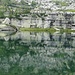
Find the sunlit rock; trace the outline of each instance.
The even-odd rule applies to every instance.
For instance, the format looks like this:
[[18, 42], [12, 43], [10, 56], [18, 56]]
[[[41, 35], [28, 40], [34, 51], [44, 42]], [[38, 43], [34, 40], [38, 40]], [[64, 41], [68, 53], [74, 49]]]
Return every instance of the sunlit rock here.
[[9, 18], [5, 18], [5, 20], [1, 23], [6, 24], [10, 24], [10, 19]]

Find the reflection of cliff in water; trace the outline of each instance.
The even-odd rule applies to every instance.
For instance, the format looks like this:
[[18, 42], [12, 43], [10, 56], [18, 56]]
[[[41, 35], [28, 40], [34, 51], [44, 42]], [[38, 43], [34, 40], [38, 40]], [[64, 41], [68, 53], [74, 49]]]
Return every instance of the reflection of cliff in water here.
[[52, 34], [43, 32], [39, 33], [33, 32], [19, 32], [14, 35], [7, 37], [10, 38], [6, 41], [4, 38], [0, 38], [0, 69], [1, 75], [3, 75], [7, 73], [8, 74], [17, 74], [17, 75], [21, 74], [22, 75], [22, 74], [31, 75], [29, 74], [34, 75], [61, 75], [59, 74], [64, 75], [72, 74], [74, 75], [75, 69], [75, 47], [74, 42], [75, 44], [75, 39], [74, 35], [70, 34], [65, 34], [67, 33], [61, 34]]
[[7, 31], [3, 30], [5, 31], [0, 31], [0, 37], [8, 36], [12, 35], [16, 33], [16, 31]]

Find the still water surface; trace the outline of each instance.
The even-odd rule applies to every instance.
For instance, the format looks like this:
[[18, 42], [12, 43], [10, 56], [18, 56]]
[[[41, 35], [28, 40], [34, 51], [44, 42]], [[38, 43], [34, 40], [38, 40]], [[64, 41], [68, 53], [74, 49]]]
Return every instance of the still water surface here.
[[53, 33], [53, 34], [45, 32], [17, 32], [16, 34], [7, 36], [0, 36], [0, 74], [3, 75], [75, 75], [75, 35], [72, 33], [62, 33], [64, 34], [57, 33]]

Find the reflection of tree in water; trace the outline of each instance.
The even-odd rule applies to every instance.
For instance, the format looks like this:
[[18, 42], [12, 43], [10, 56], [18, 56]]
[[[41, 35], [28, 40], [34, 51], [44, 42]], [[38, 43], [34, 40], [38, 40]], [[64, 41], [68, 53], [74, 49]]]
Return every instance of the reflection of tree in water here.
[[50, 40], [53, 41], [54, 39], [53, 40], [53, 36], [50, 32], [49, 37], [50, 35]]
[[1, 45], [2, 47], [3, 45], [3, 50], [5, 50], [8, 55], [11, 51], [13, 53], [14, 52], [18, 52], [18, 50], [21, 54], [21, 52], [26, 53], [28, 50], [29, 46], [25, 46], [27, 45], [21, 43], [20, 45], [20, 41], [22, 41], [20, 39], [14, 40], [9, 39], [9, 41], [0, 41]]
[[73, 40], [71, 36], [71, 34], [66, 34], [66, 37], [63, 45], [64, 47], [68, 47], [72, 48], [72, 44]]
[[60, 43], [62, 39], [62, 35], [59, 35], [59, 41]]

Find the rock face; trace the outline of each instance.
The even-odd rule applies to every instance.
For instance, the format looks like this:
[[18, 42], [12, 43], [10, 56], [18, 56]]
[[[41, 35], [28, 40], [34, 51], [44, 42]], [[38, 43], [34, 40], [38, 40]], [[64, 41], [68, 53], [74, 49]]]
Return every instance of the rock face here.
[[7, 25], [1, 24], [0, 27], [0, 31], [17, 31], [17, 28], [11, 25]]
[[10, 19], [9, 18], [5, 18], [5, 20], [1, 23], [6, 24], [10, 24]]
[[14, 26], [10, 25], [10, 19], [9, 18], [5, 18], [5, 19], [2, 23], [1, 25], [0, 23], [0, 31], [17, 31], [17, 28]]

